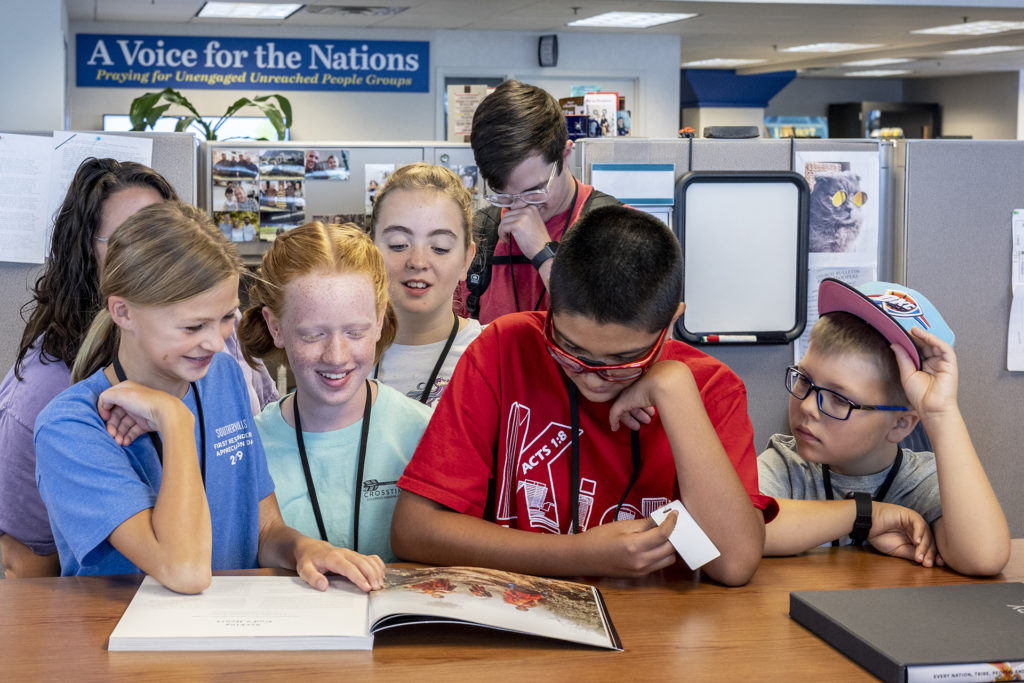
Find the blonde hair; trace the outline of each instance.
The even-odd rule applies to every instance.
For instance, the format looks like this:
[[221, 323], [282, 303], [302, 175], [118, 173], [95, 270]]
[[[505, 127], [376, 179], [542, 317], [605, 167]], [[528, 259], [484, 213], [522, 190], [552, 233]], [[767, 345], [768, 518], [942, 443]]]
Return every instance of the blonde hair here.
[[280, 319], [283, 313], [285, 286], [294, 280], [305, 275], [364, 274], [373, 284], [376, 314], [385, 314], [380, 338], [376, 345], [375, 364], [394, 340], [397, 329], [397, 319], [390, 302], [386, 272], [382, 255], [365, 232], [353, 223], [324, 225], [318, 221], [292, 229], [277, 237], [269, 251], [264, 255], [262, 265], [249, 292], [250, 305], [244, 313], [237, 330], [244, 357], [251, 365], [258, 358], [272, 357], [279, 362], [287, 363], [286, 353], [276, 347], [262, 314], [264, 305]]
[[382, 189], [377, 194], [371, 215], [370, 232], [371, 238], [375, 238], [381, 207], [386, 203], [388, 195], [396, 190], [417, 191], [431, 191], [445, 196], [452, 200], [459, 209], [463, 231], [463, 246], [468, 251], [473, 243], [472, 225], [473, 217], [473, 197], [457, 174], [446, 167], [418, 162], [399, 168], [390, 175]]
[[870, 360], [880, 371], [887, 402], [892, 405], [907, 405], [908, 401], [902, 386], [898, 366], [888, 340], [872, 326], [859, 317], [846, 312], [837, 311], [821, 316], [812, 328], [808, 342], [817, 352], [828, 355], [858, 354]]
[[237, 251], [204, 211], [179, 201], [171, 200], [148, 205], [127, 219], [110, 238], [99, 285], [100, 298], [104, 306], [94, 318], [72, 367], [72, 382], [80, 381], [114, 360], [120, 340], [120, 329], [112, 320], [104, 302], [112, 296], [119, 296], [138, 306], [163, 306], [186, 300], [209, 290], [229, 278], [238, 276], [242, 266]]

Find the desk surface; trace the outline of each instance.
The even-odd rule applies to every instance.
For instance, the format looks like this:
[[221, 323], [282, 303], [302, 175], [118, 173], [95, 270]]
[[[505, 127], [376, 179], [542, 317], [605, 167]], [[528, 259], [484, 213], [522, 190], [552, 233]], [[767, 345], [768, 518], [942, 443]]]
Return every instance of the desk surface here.
[[[106, 651], [108, 636], [136, 590], [141, 577], [107, 577], [0, 580], [0, 677], [8, 680], [49, 679], [208, 679], [228, 677], [274, 679], [327, 676], [462, 680], [487, 677], [525, 681], [556, 678], [586, 681], [668, 677], [677, 680], [778, 680], [871, 679], [865, 671], [787, 617], [790, 591], [967, 583], [973, 580], [944, 569], [925, 569], [904, 560], [890, 558], [856, 548], [818, 549], [798, 557], [764, 559], [752, 582], [740, 588], [728, 588], [695, 579], [683, 567], [637, 581], [597, 580], [626, 651], [620, 653], [590, 649], [526, 636], [458, 626], [421, 626], [378, 633], [373, 651], [228, 652], [144, 653]], [[1010, 563], [996, 581], [1024, 580], [1024, 539], [1015, 539]]]

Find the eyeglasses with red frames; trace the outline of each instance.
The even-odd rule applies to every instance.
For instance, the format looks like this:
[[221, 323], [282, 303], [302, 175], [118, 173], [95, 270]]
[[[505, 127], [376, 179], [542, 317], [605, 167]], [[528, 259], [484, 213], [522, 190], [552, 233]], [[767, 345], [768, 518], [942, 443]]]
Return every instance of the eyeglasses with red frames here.
[[636, 360], [620, 364], [606, 364], [572, 355], [559, 347], [553, 336], [554, 330], [552, 313], [547, 313], [544, 331], [544, 339], [548, 352], [557, 363], [565, 370], [576, 374], [585, 373], [597, 373], [602, 379], [613, 382], [624, 382], [633, 380], [641, 376], [658, 357], [663, 346], [668, 333], [668, 326], [663, 330], [650, 350], [642, 357]]

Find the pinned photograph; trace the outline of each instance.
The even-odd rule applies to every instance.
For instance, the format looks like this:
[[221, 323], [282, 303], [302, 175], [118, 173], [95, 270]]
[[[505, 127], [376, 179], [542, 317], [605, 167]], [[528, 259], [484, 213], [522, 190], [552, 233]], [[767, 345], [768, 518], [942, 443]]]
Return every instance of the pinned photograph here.
[[305, 179], [310, 180], [349, 180], [350, 174], [348, 159], [348, 151], [340, 149], [310, 149], [305, 152], [304, 163]]

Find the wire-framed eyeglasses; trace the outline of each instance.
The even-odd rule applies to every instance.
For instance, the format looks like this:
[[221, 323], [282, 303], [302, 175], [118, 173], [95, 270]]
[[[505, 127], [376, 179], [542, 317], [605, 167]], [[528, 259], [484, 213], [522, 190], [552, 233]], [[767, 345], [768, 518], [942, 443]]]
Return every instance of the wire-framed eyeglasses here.
[[668, 333], [668, 326], [663, 330], [654, 344], [642, 357], [630, 362], [618, 364], [606, 364], [572, 355], [559, 347], [553, 336], [554, 329], [552, 316], [549, 311], [545, 324], [544, 339], [548, 352], [557, 363], [568, 372], [576, 374], [585, 373], [595, 373], [604, 380], [615, 382], [626, 382], [640, 377], [658, 357]]
[[528, 190], [518, 193], [491, 193], [484, 196], [485, 200], [492, 205], [501, 208], [510, 208], [515, 204], [516, 200], [520, 200], [526, 204], [535, 205], [540, 205], [546, 203], [549, 197], [549, 186], [554, 177], [558, 164], [556, 161], [552, 166], [548, 179], [542, 188], [537, 188]]
[[907, 411], [908, 407], [889, 405], [871, 405], [859, 404], [832, 390], [817, 386], [804, 374], [794, 366], [786, 368], [785, 383], [787, 391], [797, 399], [803, 401], [812, 391], [817, 392], [817, 407], [821, 413], [838, 420], [848, 420], [853, 410], [880, 411]]

